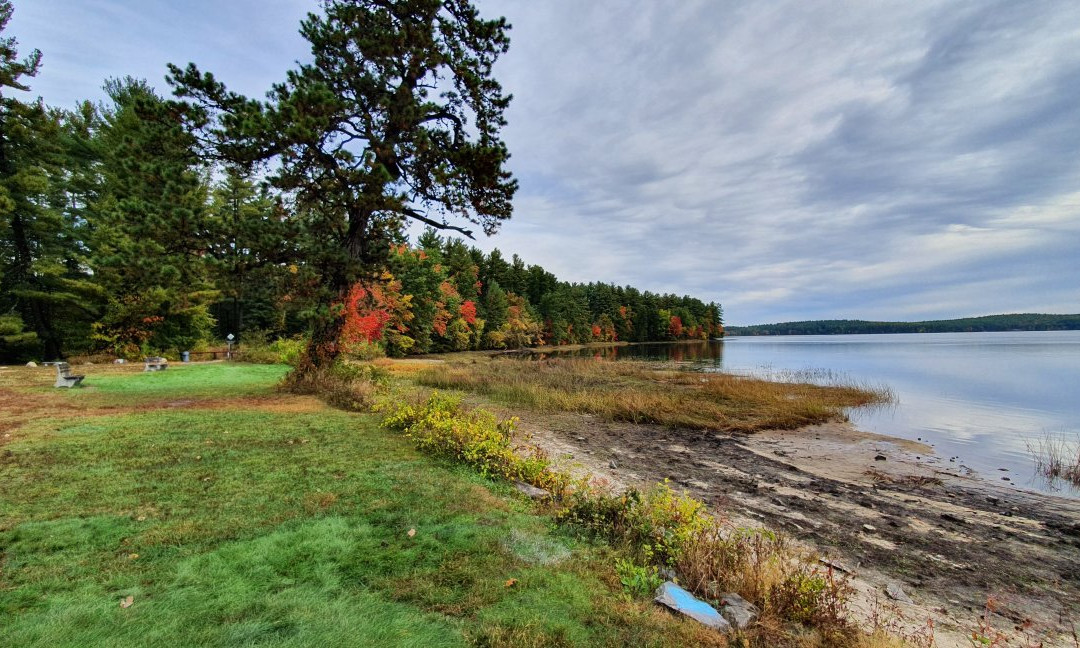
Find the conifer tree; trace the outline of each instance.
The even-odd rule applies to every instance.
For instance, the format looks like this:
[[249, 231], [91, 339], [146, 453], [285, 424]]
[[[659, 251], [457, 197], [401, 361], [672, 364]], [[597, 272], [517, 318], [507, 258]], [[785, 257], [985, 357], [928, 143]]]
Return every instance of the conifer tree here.
[[110, 80], [105, 86], [115, 105], [106, 115], [102, 136], [104, 192], [95, 213], [95, 273], [109, 290], [110, 300], [99, 326], [99, 339], [123, 353], [135, 353], [141, 344], [157, 349], [187, 349], [210, 336], [213, 323], [208, 308], [217, 295], [209, 281], [207, 262], [207, 219], [208, 191], [205, 166], [196, 153], [194, 139], [184, 126], [182, 106], [162, 99], [142, 80]]
[[[29, 91], [26, 79], [34, 77], [40, 68], [41, 54], [37, 50], [20, 60], [15, 38], [3, 35], [0, 39], [0, 316], [5, 320], [0, 335], [0, 354], [13, 360], [29, 353], [51, 359], [63, 357], [65, 337], [73, 337], [74, 329], [65, 324], [89, 318], [87, 306], [95, 289], [79, 256], [80, 243], [74, 215], [68, 208], [64, 187], [70, 175], [64, 169], [78, 166], [65, 156], [73, 152], [65, 130], [63, 113], [48, 110], [40, 100], [24, 102], [12, 96], [12, 91]], [[0, 35], [5, 31], [14, 11], [10, 2], [0, 0]]]
[[179, 96], [189, 98], [204, 112], [194, 122], [218, 155], [247, 164], [268, 163], [273, 184], [294, 198], [301, 214], [309, 215], [301, 233], [304, 260], [318, 270], [327, 306], [314, 323], [312, 339], [298, 376], [328, 367], [340, 352], [337, 345], [343, 323], [343, 310], [328, 305], [345, 303], [352, 284], [384, 267], [392, 240], [405, 220], [466, 232], [469, 221], [490, 235], [509, 214], [516, 183], [504, 167], [509, 155], [499, 136], [509, 99], [492, 75], [492, 64], [508, 48], [505, 19], [483, 20], [468, 0], [324, 0], [321, 15], [309, 14], [300, 31], [311, 44], [313, 60], [288, 73], [287, 80], [273, 87], [266, 103], [231, 93], [210, 74], [203, 74], [192, 64], [183, 70], [172, 65], [170, 80]]

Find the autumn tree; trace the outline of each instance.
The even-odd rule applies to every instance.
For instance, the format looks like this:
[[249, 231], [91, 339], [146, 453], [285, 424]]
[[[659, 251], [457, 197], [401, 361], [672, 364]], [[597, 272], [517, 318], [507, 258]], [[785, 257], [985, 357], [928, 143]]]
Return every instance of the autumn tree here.
[[325, 292], [324, 307], [314, 321], [311, 341], [298, 376], [328, 367], [340, 353], [338, 342], [344, 321], [343, 310], [329, 305], [345, 303], [350, 289], [359, 279], [374, 277], [385, 264], [393, 236], [407, 219], [466, 233], [470, 221], [490, 235], [511, 212], [511, 200], [517, 185], [505, 167], [509, 154], [499, 136], [509, 99], [492, 75], [492, 65], [509, 44], [505, 19], [483, 20], [468, 0], [323, 0], [321, 14], [308, 14], [300, 30], [311, 45], [312, 60], [289, 72], [285, 81], [273, 86], [265, 102], [239, 96], [191, 64], [185, 70], [171, 65], [170, 80], [178, 96], [192, 101], [202, 113], [192, 121], [216, 155], [246, 165], [267, 164], [271, 182], [295, 201], [307, 217], [300, 236], [303, 259], [318, 271]]

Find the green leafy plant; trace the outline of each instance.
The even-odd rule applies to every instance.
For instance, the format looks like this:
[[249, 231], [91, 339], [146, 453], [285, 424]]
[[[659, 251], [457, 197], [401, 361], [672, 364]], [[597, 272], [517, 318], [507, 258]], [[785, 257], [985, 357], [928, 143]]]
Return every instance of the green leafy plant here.
[[654, 565], [638, 565], [629, 559], [618, 559], [615, 566], [617, 575], [626, 593], [635, 598], [646, 598], [652, 595], [663, 583], [663, 579], [659, 574], [658, 568]]

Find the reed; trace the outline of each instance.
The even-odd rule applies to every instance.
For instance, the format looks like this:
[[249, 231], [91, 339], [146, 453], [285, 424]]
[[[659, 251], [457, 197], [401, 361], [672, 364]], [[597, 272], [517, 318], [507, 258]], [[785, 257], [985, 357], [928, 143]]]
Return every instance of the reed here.
[[1080, 487], [1080, 435], [1074, 440], [1070, 440], [1063, 435], [1047, 433], [1040, 439], [1027, 441], [1027, 447], [1034, 460], [1036, 472], [1043, 478], [1052, 483], [1063, 481], [1076, 487]]
[[844, 418], [844, 408], [892, 402], [893, 396], [887, 389], [835, 382], [827, 385], [770, 380], [746, 376], [656, 369], [644, 363], [603, 361], [591, 359], [549, 359], [538, 361], [502, 359], [487, 362], [449, 363], [430, 367], [416, 374], [416, 380], [423, 385], [441, 389], [453, 389], [483, 394], [506, 404], [521, 405], [543, 411], [567, 411], [596, 414], [610, 420], [747, 433], [767, 429], [789, 429]]

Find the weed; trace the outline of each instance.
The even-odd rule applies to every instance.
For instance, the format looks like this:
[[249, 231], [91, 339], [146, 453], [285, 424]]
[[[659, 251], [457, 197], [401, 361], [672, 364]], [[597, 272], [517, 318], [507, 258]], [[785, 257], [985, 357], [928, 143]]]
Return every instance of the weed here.
[[616, 572], [625, 592], [633, 598], [646, 598], [652, 596], [657, 589], [664, 583], [663, 579], [659, 574], [658, 568], [654, 565], [638, 565], [629, 559], [617, 559], [615, 565]]

